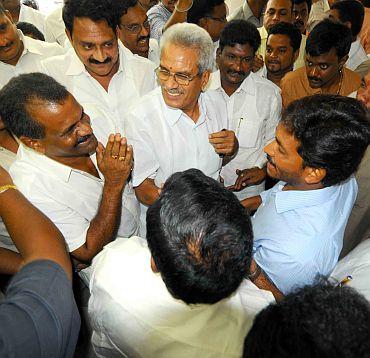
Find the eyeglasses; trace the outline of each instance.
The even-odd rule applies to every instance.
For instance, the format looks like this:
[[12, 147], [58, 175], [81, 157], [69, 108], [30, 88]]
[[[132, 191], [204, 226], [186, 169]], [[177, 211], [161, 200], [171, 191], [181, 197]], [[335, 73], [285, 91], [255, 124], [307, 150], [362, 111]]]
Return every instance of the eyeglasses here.
[[159, 67], [155, 69], [155, 72], [158, 78], [162, 81], [166, 81], [172, 76], [173, 76], [175, 81], [180, 85], [188, 86], [193, 79], [201, 74], [199, 72], [196, 74], [192, 76], [191, 76], [179, 73], [170, 73], [172, 72], [166, 70], [159, 66]]
[[217, 21], [223, 23], [227, 23], [227, 17], [225, 16], [226, 17], [221, 17], [219, 18], [213, 17], [209, 15], [210, 16], [204, 16], [205, 18], [209, 18], [215, 21]]
[[142, 25], [138, 24], [132, 24], [130, 25], [120, 24], [129, 31], [135, 34], [139, 34], [141, 31], [141, 30], [143, 26], [145, 30], [149, 31], [150, 29], [150, 25], [149, 20], [146, 20]]

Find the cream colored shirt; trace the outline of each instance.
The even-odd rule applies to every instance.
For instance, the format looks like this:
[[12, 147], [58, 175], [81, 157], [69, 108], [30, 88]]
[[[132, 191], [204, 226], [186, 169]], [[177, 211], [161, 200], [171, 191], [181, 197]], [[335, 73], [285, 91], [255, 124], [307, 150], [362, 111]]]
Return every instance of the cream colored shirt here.
[[150, 252], [144, 239], [133, 237], [128, 240], [121, 238], [106, 246], [100, 254], [93, 260], [90, 287], [89, 313], [93, 330], [92, 339], [94, 350], [98, 357], [187, 358], [191, 357], [212, 358], [241, 357], [244, 339], [253, 322], [253, 319], [258, 312], [274, 300], [270, 292], [261, 290], [248, 280], [244, 280], [234, 294], [214, 304], [204, 304], [188, 305], [172, 296], [168, 291], [160, 275], [152, 271], [150, 265]]
[[45, 15], [39, 11], [32, 8], [21, 3], [21, 5], [19, 17], [19, 22], [27, 22], [32, 24], [40, 31], [44, 34], [45, 32]]

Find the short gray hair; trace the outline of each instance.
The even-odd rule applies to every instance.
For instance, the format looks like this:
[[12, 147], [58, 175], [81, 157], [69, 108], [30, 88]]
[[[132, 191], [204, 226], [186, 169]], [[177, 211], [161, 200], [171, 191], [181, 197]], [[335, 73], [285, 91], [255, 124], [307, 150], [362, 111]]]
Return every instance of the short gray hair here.
[[179, 23], [172, 26], [164, 32], [160, 40], [160, 53], [162, 54], [164, 48], [169, 44], [173, 44], [181, 46], [185, 48], [190, 48], [195, 49], [198, 53], [198, 65], [199, 73], [201, 74], [208, 70], [212, 71], [215, 59], [214, 58], [214, 46], [211, 38], [207, 31], [195, 24], [183, 23]]

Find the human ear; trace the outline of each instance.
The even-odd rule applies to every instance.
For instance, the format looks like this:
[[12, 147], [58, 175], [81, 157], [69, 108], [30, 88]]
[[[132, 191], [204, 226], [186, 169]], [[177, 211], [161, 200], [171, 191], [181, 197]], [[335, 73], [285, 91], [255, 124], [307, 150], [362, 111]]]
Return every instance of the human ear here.
[[45, 149], [42, 143], [39, 139], [33, 139], [29, 137], [23, 136], [22, 136], [19, 138], [22, 143], [28, 147], [42, 154], [45, 154]]
[[305, 169], [308, 171], [308, 172], [305, 178], [305, 182], [310, 185], [313, 185], [321, 183], [326, 176], [326, 169], [322, 168], [313, 168], [309, 167]]

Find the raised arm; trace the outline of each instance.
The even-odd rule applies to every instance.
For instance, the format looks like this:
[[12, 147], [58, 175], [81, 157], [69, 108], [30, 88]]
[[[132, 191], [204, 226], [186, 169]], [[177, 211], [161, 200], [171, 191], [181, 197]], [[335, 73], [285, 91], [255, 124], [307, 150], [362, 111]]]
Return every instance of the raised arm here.
[[113, 240], [116, 236], [120, 222], [122, 207], [122, 193], [132, 168], [133, 152], [132, 147], [128, 146], [125, 138], [121, 138], [120, 134], [115, 135], [111, 134], [108, 141], [106, 149], [100, 142], [97, 151], [97, 160], [99, 169], [104, 176], [105, 181], [101, 201], [96, 215], [90, 224], [87, 234], [85, 243], [80, 247], [72, 252], [72, 256], [78, 260], [89, 263], [95, 255], [102, 250], [105, 245]]

